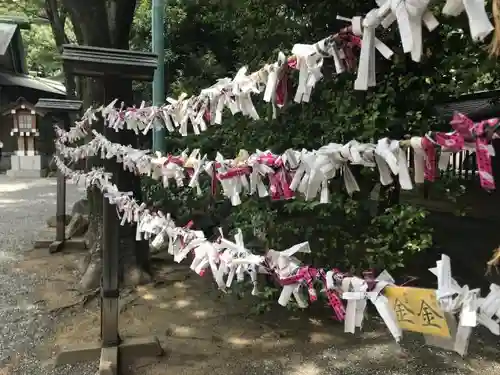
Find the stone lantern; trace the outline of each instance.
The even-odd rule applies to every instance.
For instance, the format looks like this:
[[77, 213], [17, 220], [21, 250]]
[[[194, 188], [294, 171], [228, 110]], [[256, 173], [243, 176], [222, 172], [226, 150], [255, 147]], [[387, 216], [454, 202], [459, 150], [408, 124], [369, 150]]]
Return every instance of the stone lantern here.
[[37, 112], [34, 106], [21, 97], [9, 111], [11, 113], [4, 113], [4, 115], [10, 114], [12, 117], [12, 128], [10, 132], [11, 136], [16, 138], [16, 148], [11, 156], [11, 169], [7, 171], [7, 175], [13, 177], [41, 177], [45, 162], [44, 158], [39, 153], [37, 148], [36, 139], [40, 134], [37, 125], [37, 115], [42, 115], [45, 113]]

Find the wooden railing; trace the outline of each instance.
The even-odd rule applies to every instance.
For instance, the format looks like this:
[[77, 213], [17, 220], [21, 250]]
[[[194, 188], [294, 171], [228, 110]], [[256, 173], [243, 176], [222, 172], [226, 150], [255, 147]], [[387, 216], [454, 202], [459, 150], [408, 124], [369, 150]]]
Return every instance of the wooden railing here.
[[[458, 211], [470, 217], [492, 220], [500, 220], [500, 212], [497, 208], [500, 197], [500, 192], [488, 192], [481, 188], [476, 164], [475, 153], [470, 151], [462, 151], [451, 156], [449, 165], [446, 171], [441, 171], [436, 183], [427, 183], [417, 186], [411, 191], [402, 191], [400, 196], [401, 202], [413, 204], [424, 207], [433, 212], [440, 212], [457, 213]], [[450, 200], [444, 190], [437, 185], [444, 180], [448, 176], [466, 188], [464, 194], [460, 194], [455, 200]], [[411, 174], [413, 177], [413, 151], [408, 151], [408, 158]], [[449, 189], [455, 189], [457, 184], [452, 184]], [[450, 195], [454, 195], [452, 191]]]
[[[478, 177], [475, 155], [475, 153], [470, 151], [461, 151], [450, 156], [450, 162], [446, 171], [441, 171], [440, 173], [450, 176], [454, 177], [461, 181], [475, 181]], [[408, 149], [407, 153], [408, 163], [411, 170], [413, 169], [413, 153], [412, 149]]]

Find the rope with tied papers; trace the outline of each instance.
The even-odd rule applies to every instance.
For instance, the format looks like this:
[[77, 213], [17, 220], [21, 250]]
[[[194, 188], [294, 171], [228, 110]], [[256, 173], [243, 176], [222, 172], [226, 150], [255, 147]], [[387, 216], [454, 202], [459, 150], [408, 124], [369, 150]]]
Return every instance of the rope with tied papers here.
[[[241, 194], [256, 195], [262, 198], [270, 196], [272, 200], [289, 200], [300, 194], [308, 201], [319, 198], [320, 203], [330, 203], [329, 180], [342, 176], [346, 191], [350, 195], [361, 190], [350, 166], [357, 165], [377, 169], [382, 186], [392, 185], [396, 179], [403, 190], [413, 190], [413, 185], [435, 180], [439, 174], [437, 170], [446, 170], [454, 153], [469, 149], [476, 153], [476, 161], [481, 185], [487, 192], [495, 189], [491, 160], [494, 150], [490, 143], [500, 129], [500, 122], [496, 118], [475, 123], [463, 114], [456, 113], [451, 120], [452, 132], [430, 132], [422, 137], [413, 137], [409, 140], [398, 141], [383, 137], [376, 143], [360, 143], [354, 140], [344, 144], [330, 143], [316, 150], [287, 150], [281, 156], [268, 151], [257, 150], [251, 154], [242, 149], [236, 159], [226, 159], [219, 152], [214, 160], [210, 160], [197, 149], [190, 153], [186, 150], [179, 155], [153, 155], [147, 150], [141, 150], [111, 142], [98, 132], [92, 131], [94, 137], [90, 142], [78, 147], [68, 147], [62, 142], [71, 138], [68, 132], [56, 127], [56, 132], [60, 137], [55, 143], [60, 156], [73, 161], [99, 155], [103, 159], [116, 158], [117, 162], [122, 163], [124, 169], [162, 181], [164, 187], [168, 188], [172, 180], [179, 187], [195, 188], [198, 195], [203, 194], [199, 180], [202, 173], [206, 173], [211, 179], [212, 194], [216, 195], [217, 185], [221, 186], [223, 195], [235, 206], [241, 204]], [[406, 147], [414, 151], [413, 168], [409, 168]], [[413, 169], [413, 181], [409, 172]]]
[[[377, 27], [389, 28], [396, 23], [399, 30], [404, 53], [410, 53], [413, 61], [420, 62], [423, 50], [422, 33], [422, 22], [431, 32], [440, 24], [429, 9], [430, 0], [376, 0], [377, 6], [364, 17], [337, 17], [352, 24], [337, 33], [312, 44], [303, 43], [293, 45], [292, 56], [287, 58], [281, 51], [274, 63], [268, 64], [250, 74], [246, 65], [239, 69], [234, 78], [221, 78], [213, 85], [200, 91], [198, 95], [181, 94], [178, 98], [167, 98], [167, 103], [160, 106], [146, 106], [144, 102], [138, 107], [125, 108], [122, 103], [117, 109], [118, 99], [105, 106], [87, 110], [83, 121], [78, 124], [67, 137], [79, 136], [85, 131], [86, 121], [96, 120], [95, 113], [99, 112], [106, 120], [106, 125], [116, 130], [127, 129], [146, 134], [154, 127], [164, 127], [170, 132], [177, 132], [186, 137], [190, 123], [194, 134], [199, 135], [211, 125], [221, 125], [223, 112], [227, 108], [234, 115], [238, 113], [256, 120], [260, 119], [251, 97], [256, 94], [262, 94], [264, 102], [271, 103], [273, 110], [273, 117], [276, 117], [276, 109], [286, 104], [290, 72], [296, 69], [299, 73], [297, 88], [294, 98], [295, 103], [309, 102], [312, 91], [317, 83], [323, 78], [322, 70], [325, 59], [332, 59], [337, 74], [356, 70], [356, 52], [360, 50], [355, 89], [364, 91], [376, 85], [375, 72], [375, 51], [379, 51], [386, 59], [391, 59], [393, 51], [375, 36]], [[483, 40], [494, 28], [487, 16], [483, 0], [447, 0], [442, 10], [442, 14], [456, 17], [465, 11], [469, 22], [471, 36], [474, 41]]]
[[[219, 182], [224, 194], [234, 206], [241, 202], [240, 195], [244, 192], [279, 199], [292, 199], [298, 191], [308, 200], [318, 198], [324, 203], [329, 201], [328, 181], [342, 174], [348, 194], [360, 190], [348, 165], [361, 165], [379, 170], [381, 184], [388, 185], [397, 180], [403, 189], [411, 189], [413, 185], [403, 148], [410, 147], [415, 151], [414, 178], [415, 183], [436, 179], [436, 167], [448, 166], [450, 154], [468, 148], [476, 152], [481, 185], [488, 190], [495, 188], [491, 170], [491, 148], [489, 143], [498, 128], [498, 119], [474, 123], [463, 115], [455, 114], [451, 133], [431, 133], [404, 141], [397, 141], [384, 138], [372, 145], [351, 141], [344, 145], [331, 143], [317, 150], [289, 150], [279, 156], [269, 151], [241, 152], [236, 159], [228, 160], [220, 155], [210, 161], [197, 150], [177, 156], [150, 155], [147, 151], [112, 143], [97, 132], [92, 132], [94, 139], [84, 146], [69, 147], [65, 144], [89, 135], [98, 112], [104, 117], [106, 126], [116, 130], [127, 129], [145, 133], [157, 125], [187, 136], [189, 123], [196, 135], [207, 129], [207, 124], [221, 124], [224, 109], [256, 119], [260, 118], [252, 102], [251, 94], [264, 93], [264, 101], [272, 104], [274, 117], [277, 108], [285, 104], [289, 72], [292, 68], [299, 71], [299, 80], [294, 102], [308, 102], [313, 88], [322, 77], [321, 69], [325, 58], [333, 58], [337, 72], [355, 69], [354, 49], [361, 49], [355, 89], [365, 90], [375, 84], [375, 49], [389, 59], [393, 52], [375, 37], [375, 29], [380, 25], [387, 27], [396, 20], [402, 37], [403, 50], [419, 62], [422, 48], [421, 27], [422, 21], [430, 29], [437, 27], [437, 22], [427, 9], [428, 1], [406, 0], [380, 2], [365, 18], [353, 17], [350, 26], [338, 33], [314, 44], [295, 44], [290, 59], [280, 52], [276, 62], [248, 75], [246, 67], [241, 68], [233, 79], [225, 78], [195, 96], [182, 95], [177, 99], [168, 98], [165, 105], [157, 107], [115, 108], [116, 100], [105, 107], [87, 110], [82, 120], [67, 132], [58, 128], [56, 145], [61, 157], [76, 160], [101, 153], [103, 159], [115, 157], [129, 170], [163, 180], [166, 187], [172, 179], [181, 187], [189, 175], [189, 187], [196, 187], [200, 194], [199, 176], [204, 171], [212, 177], [212, 187]], [[264, 256], [254, 255], [245, 245], [240, 230], [236, 233], [234, 243], [222, 235], [215, 241], [209, 241], [201, 231], [177, 227], [169, 215], [151, 210], [111, 183], [109, 174], [97, 169], [86, 173], [71, 171], [58, 156], [55, 161], [58, 168], [74, 181], [83, 180], [87, 186], [97, 186], [117, 209], [122, 224], [136, 223], [136, 240], [147, 239], [156, 247], [168, 242], [168, 251], [178, 263], [191, 256], [191, 269], [202, 275], [209, 269], [221, 291], [231, 287], [233, 281], [243, 282], [248, 276], [253, 285], [252, 294], [258, 294], [257, 273], [266, 273], [274, 276], [283, 288], [278, 302], [285, 307], [293, 297], [301, 308], [309, 304], [302, 292], [307, 291], [311, 303], [317, 299], [314, 282], [320, 282], [336, 319], [344, 321], [346, 333], [361, 327], [368, 301], [372, 302], [394, 338], [399, 342], [402, 336], [402, 328], [386, 294], [395, 282], [386, 271], [376, 277], [370, 272], [358, 278], [338, 271], [315, 268], [302, 264], [295, 255], [311, 251], [307, 241], [284, 251], [269, 250]], [[460, 316], [460, 335], [454, 338], [456, 350], [464, 354], [472, 326], [483, 323], [496, 335], [499, 330], [496, 316], [500, 316], [498, 287], [493, 285], [487, 298], [479, 299], [476, 291], [469, 293], [467, 286], [460, 287], [452, 278], [444, 255], [434, 271], [438, 278], [437, 298], [443, 311]], [[468, 15], [473, 39], [483, 39], [492, 29], [479, 0], [449, 0], [447, 13], [457, 15], [465, 9]], [[269, 188], [262, 183], [265, 177], [269, 182]]]
[[[295, 256], [300, 253], [307, 253], [311, 251], [307, 242], [301, 243], [283, 251], [270, 250], [263, 256], [255, 255], [245, 246], [241, 232], [237, 231], [234, 242], [225, 238], [222, 232], [220, 237], [214, 241], [207, 240], [202, 232], [185, 228], [177, 227], [168, 214], [148, 210], [145, 204], [135, 201], [130, 194], [118, 191], [117, 187], [110, 182], [110, 175], [101, 170], [93, 170], [87, 173], [73, 171], [57, 156], [55, 162], [59, 170], [74, 182], [84, 181], [86, 187], [95, 186], [105, 193], [111, 204], [115, 204], [121, 219], [121, 225], [128, 223], [136, 223], [136, 240], [149, 239], [153, 247], [161, 247], [167, 241], [169, 252], [176, 262], [181, 262], [191, 255], [192, 259], [190, 268], [202, 277], [209, 269], [217, 285], [223, 291], [231, 287], [233, 281], [242, 282], [249, 276], [253, 286], [252, 294], [258, 296], [257, 273], [272, 274], [283, 287], [277, 303], [285, 307], [293, 296], [299, 307], [304, 308], [308, 306], [308, 302], [303, 293], [306, 289], [310, 302], [318, 300], [314, 282], [321, 282], [325, 294], [336, 319], [344, 322], [344, 331], [350, 333], [362, 327], [368, 301], [373, 304], [395, 340], [399, 342], [402, 337], [402, 330], [395, 313], [384, 293], [385, 288], [394, 286], [394, 279], [385, 271], [375, 278], [371, 272], [364, 273], [362, 278], [343, 273], [336, 269], [326, 270], [305, 265]], [[462, 355], [465, 355], [472, 328], [480, 324], [486, 326], [493, 334], [500, 335], [500, 287], [492, 283], [488, 296], [479, 299], [479, 289], [469, 290], [468, 286], [461, 287], [451, 276], [449, 257], [443, 255], [436, 268], [430, 269], [438, 278], [438, 287], [436, 294], [440, 307], [447, 313], [459, 316], [458, 333], [453, 337], [455, 350]]]

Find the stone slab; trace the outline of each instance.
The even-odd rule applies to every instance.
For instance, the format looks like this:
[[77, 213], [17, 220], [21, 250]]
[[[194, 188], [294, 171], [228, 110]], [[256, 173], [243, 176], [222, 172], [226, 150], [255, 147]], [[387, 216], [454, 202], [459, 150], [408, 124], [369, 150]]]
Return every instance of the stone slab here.
[[[39, 249], [45, 248], [49, 248], [53, 244], [56, 239], [56, 228], [45, 228], [39, 232], [34, 244], [34, 248]], [[64, 250], [70, 250], [78, 251], [85, 250], [86, 248], [84, 237], [76, 237], [74, 238], [65, 240], [64, 245]]]
[[21, 170], [40, 170], [44, 167], [43, 162], [43, 157], [40, 155], [11, 155], [11, 169], [16, 171]]
[[16, 178], [38, 178], [43, 177], [46, 173], [43, 169], [39, 170], [15, 170], [11, 169], [6, 171], [6, 175], [9, 177]]
[[54, 365], [55, 367], [63, 365], [94, 361], [100, 358], [100, 375], [114, 375], [118, 368], [119, 357], [126, 358], [157, 357], [161, 356], [165, 354], [164, 350], [161, 346], [157, 337], [140, 337], [136, 338], [125, 339], [118, 347], [102, 348], [100, 343], [92, 343], [63, 348], [57, 353]]
[[118, 375], [118, 361], [119, 347], [108, 347], [106, 348], [102, 348], [101, 353], [99, 368], [99, 375]]

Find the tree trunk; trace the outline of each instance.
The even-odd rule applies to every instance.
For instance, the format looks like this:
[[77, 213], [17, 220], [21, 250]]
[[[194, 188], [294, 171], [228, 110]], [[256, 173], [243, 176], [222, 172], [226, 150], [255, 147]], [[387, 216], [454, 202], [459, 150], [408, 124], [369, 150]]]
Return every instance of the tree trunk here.
[[[109, 1], [97, 0], [63, 0], [64, 5], [68, 12], [75, 29], [78, 30], [79, 38], [86, 45], [108, 48], [128, 49], [129, 43], [129, 36], [136, 4], [136, 0], [113, 0]], [[103, 227], [102, 216], [102, 195], [95, 189], [89, 189], [88, 194], [90, 215], [89, 219], [90, 223], [87, 238], [89, 251], [81, 268], [83, 276], [80, 281], [80, 287], [84, 290], [95, 288], [99, 285], [101, 270], [102, 231]], [[120, 238], [121, 272], [122, 280], [127, 284], [136, 284], [150, 281], [149, 252], [149, 245], [146, 241], [135, 242], [135, 226], [127, 225], [120, 228]], [[83, 86], [85, 105], [92, 103], [102, 103], [105, 99], [118, 98], [128, 104], [132, 104], [132, 82], [121, 79], [114, 79], [103, 82], [88, 79]], [[135, 199], [141, 201], [140, 178], [129, 172], [123, 171], [121, 164], [116, 163], [110, 172], [118, 178], [120, 191], [133, 191]], [[132, 131], [122, 131], [118, 133], [111, 132], [107, 137], [112, 141], [137, 147], [137, 136]], [[89, 167], [94, 167], [101, 164], [101, 160], [89, 160]]]

